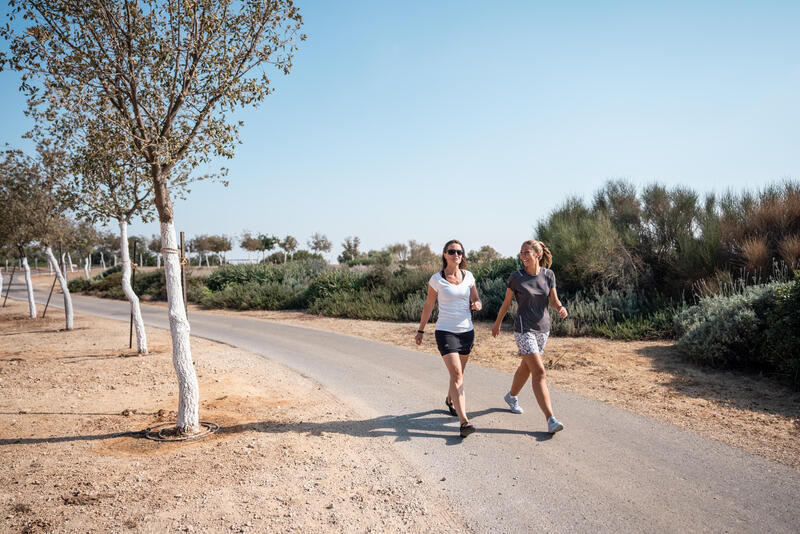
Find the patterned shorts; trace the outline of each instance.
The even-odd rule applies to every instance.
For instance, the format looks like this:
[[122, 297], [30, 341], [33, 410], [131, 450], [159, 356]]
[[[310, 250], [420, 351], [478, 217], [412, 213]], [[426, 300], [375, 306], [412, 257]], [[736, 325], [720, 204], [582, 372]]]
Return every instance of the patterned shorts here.
[[515, 332], [514, 334], [518, 349], [518, 354], [543, 354], [545, 345], [549, 336], [549, 332], [547, 333], [530, 332], [522, 333]]

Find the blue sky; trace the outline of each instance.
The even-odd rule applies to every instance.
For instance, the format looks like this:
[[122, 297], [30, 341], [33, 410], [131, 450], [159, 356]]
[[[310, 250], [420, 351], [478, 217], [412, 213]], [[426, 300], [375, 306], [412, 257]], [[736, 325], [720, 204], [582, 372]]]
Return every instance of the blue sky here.
[[[235, 160], [218, 162], [229, 168], [230, 187], [214, 183], [196, 184], [188, 201], [176, 203], [176, 226], [190, 235], [208, 233], [240, 234], [244, 229], [283, 236], [291, 234], [303, 244], [312, 232], [325, 232], [335, 245], [334, 258], [345, 236], [360, 236], [364, 250], [411, 239], [429, 243], [435, 251], [451, 236], [460, 239], [469, 250], [488, 243], [508, 256], [533, 234], [536, 222], [573, 195], [588, 199], [608, 179], [624, 178], [641, 187], [654, 182], [689, 186], [699, 192], [754, 189], [785, 178], [800, 179], [800, 36], [800, 2], [442, 2], [298, 1], [308, 39], [300, 46], [291, 75], [272, 75], [275, 91], [261, 107], [239, 113], [245, 124]], [[0, 72], [0, 93], [5, 105], [0, 141], [25, 147], [18, 137], [27, 129], [16, 73]], [[132, 234], [156, 234], [156, 225], [133, 224]], [[245, 257], [239, 250], [228, 257]]]

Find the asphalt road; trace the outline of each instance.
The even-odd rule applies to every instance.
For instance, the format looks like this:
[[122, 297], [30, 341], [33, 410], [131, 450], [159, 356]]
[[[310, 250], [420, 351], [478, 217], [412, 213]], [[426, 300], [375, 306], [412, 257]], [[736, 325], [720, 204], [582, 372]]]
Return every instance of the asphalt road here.
[[[800, 472], [687, 431], [550, 387], [554, 407], [566, 430], [552, 437], [544, 431], [546, 426], [528, 387], [520, 396], [525, 415], [510, 414], [502, 398], [510, 383], [510, 375], [473, 365], [467, 368], [465, 383], [469, 413], [479, 431], [463, 441], [457, 437], [458, 420], [445, 414], [443, 402], [447, 386], [447, 372], [438, 357], [352, 337], [251, 319], [196, 312], [189, 315], [193, 335], [233, 345], [282, 363], [319, 382], [356, 410], [362, 420], [307, 425], [309, 432], [342, 432], [363, 437], [394, 436], [397, 451], [429, 475], [423, 482], [441, 487], [456, 509], [476, 532], [747, 532], [800, 533]], [[74, 296], [75, 312], [128, 321], [129, 305], [125, 302]], [[166, 308], [142, 305], [146, 325], [168, 329]], [[24, 299], [22, 288], [15, 283], [10, 295]]]

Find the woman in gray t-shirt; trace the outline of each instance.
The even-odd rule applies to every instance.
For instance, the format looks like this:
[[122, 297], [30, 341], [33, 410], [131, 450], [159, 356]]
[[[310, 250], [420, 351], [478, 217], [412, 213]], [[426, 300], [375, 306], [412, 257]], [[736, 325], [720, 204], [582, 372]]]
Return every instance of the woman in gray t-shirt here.
[[563, 429], [563, 425], [554, 417], [546, 381], [546, 374], [541, 358], [550, 330], [550, 318], [548, 305], [552, 305], [562, 319], [567, 317], [567, 311], [558, 298], [554, 272], [548, 268], [552, 265], [552, 255], [542, 241], [528, 240], [522, 244], [519, 256], [525, 268], [512, 273], [508, 280], [505, 298], [492, 329], [492, 336], [497, 338], [503, 320], [514, 297], [516, 297], [518, 306], [518, 315], [514, 323], [514, 335], [522, 361], [515, 373], [510, 390], [504, 397], [513, 413], [522, 413], [517, 396], [529, 378], [532, 377], [532, 388], [536, 399], [547, 420], [549, 433], [554, 433]]

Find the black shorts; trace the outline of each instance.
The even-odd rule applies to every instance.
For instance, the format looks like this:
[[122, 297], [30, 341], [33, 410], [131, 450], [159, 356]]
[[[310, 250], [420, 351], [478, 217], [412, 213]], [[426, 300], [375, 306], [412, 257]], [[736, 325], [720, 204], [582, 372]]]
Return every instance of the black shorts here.
[[474, 343], [474, 330], [462, 333], [452, 333], [452, 332], [436, 330], [435, 336], [440, 354], [443, 355], [457, 352], [461, 355], [469, 355]]

